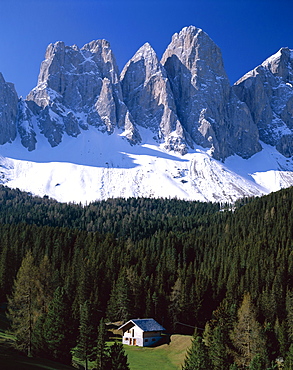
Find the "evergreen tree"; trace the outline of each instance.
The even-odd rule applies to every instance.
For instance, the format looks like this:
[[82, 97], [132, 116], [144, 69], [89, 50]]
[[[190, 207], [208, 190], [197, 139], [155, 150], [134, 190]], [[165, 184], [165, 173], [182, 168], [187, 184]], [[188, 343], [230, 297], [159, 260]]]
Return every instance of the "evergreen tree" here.
[[78, 336], [77, 346], [75, 350], [75, 356], [81, 360], [85, 362], [85, 369], [88, 370], [88, 361], [94, 361], [96, 357], [95, 349], [96, 341], [96, 329], [93, 325], [93, 318], [92, 311], [90, 303], [87, 301], [85, 301], [81, 308], [80, 316], [79, 337]]
[[262, 370], [266, 368], [266, 359], [265, 359], [261, 356], [260, 355], [256, 355], [252, 360], [250, 363], [249, 368], [251, 370]]
[[287, 322], [289, 339], [292, 341], [293, 341], [293, 290], [292, 292], [291, 290], [287, 292], [286, 299], [287, 317]]
[[130, 370], [127, 360], [127, 356], [124, 351], [122, 343], [115, 342], [109, 349], [108, 353], [107, 364], [107, 370]]
[[128, 280], [126, 274], [125, 270], [122, 270], [112, 290], [110, 298], [108, 304], [107, 312], [107, 316], [110, 320], [115, 321], [122, 321], [124, 322], [130, 319], [131, 313], [131, 293]]
[[209, 355], [211, 359], [211, 361], [215, 370], [226, 370], [228, 366], [229, 362], [229, 357], [227, 353], [226, 345], [225, 344], [227, 340], [227, 339], [221, 326], [219, 325], [214, 328], [212, 333], [211, 344], [209, 348]]
[[196, 330], [193, 336], [192, 343], [192, 344], [190, 349], [188, 349], [187, 353], [182, 370], [202, 370], [211, 369], [212, 367], [208, 354], [207, 349], [200, 335], [199, 335]]
[[33, 354], [40, 357], [46, 357], [47, 354], [44, 330], [44, 323], [46, 315], [42, 314], [37, 320], [33, 330], [32, 337], [32, 344]]
[[54, 293], [53, 299], [49, 306], [49, 309], [44, 322], [44, 338], [46, 343], [48, 356], [51, 359], [67, 364], [71, 364], [71, 349], [75, 344], [75, 340], [73, 333], [70, 311], [70, 307], [63, 287], [58, 287]]
[[284, 366], [284, 370], [292, 370], [293, 368], [293, 342], [290, 346], [289, 350], [286, 356]]
[[37, 299], [38, 291], [36, 286], [37, 272], [36, 266], [34, 264], [34, 259], [31, 252], [29, 251], [23, 260], [16, 277], [14, 284], [12, 295], [8, 300], [9, 308], [9, 317], [11, 321], [13, 331], [16, 337], [16, 344], [17, 348], [24, 352], [26, 352], [28, 356], [32, 356], [32, 334], [34, 325], [39, 315], [39, 308], [37, 305]]
[[100, 370], [107, 370], [107, 356], [106, 339], [106, 335], [107, 335], [105, 323], [104, 319], [102, 318], [100, 322], [98, 330], [97, 347], [97, 369]]

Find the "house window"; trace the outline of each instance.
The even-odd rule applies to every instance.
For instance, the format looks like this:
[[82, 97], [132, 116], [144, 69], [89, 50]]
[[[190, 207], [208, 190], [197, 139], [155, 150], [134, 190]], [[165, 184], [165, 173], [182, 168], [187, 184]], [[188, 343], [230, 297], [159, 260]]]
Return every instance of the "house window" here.
[[129, 338], [127, 337], [125, 337], [125, 339], [127, 342]]
[[145, 342], [148, 342], [148, 339], [145, 339]]
[[152, 338], [152, 341], [155, 341], [155, 338]]

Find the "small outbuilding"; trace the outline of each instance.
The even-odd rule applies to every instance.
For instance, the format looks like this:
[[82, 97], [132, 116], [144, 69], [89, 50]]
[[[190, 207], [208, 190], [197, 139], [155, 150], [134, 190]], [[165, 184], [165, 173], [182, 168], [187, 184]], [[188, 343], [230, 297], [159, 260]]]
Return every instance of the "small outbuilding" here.
[[118, 328], [123, 331], [123, 336], [122, 343], [135, 346], [139, 346], [143, 347], [155, 345], [162, 337], [162, 333], [166, 329], [153, 319], [132, 319], [127, 322]]

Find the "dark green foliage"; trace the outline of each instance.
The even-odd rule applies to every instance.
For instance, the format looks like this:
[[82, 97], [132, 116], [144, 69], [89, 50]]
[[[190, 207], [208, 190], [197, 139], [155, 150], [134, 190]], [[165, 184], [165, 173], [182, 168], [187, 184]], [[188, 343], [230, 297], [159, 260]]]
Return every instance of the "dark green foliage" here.
[[88, 361], [92, 361], [96, 360], [96, 350], [97, 328], [95, 327], [93, 317], [94, 317], [94, 313], [90, 304], [89, 301], [85, 301], [80, 310], [80, 317], [79, 334], [77, 344], [75, 351], [75, 356], [81, 360], [85, 362], [86, 366], [85, 367], [86, 370], [88, 369]]
[[200, 370], [211, 369], [212, 365], [208, 355], [207, 347], [205, 345], [200, 335], [196, 331], [194, 334], [191, 347], [187, 352], [187, 353], [182, 370]]
[[293, 368], [293, 342], [290, 346], [289, 351], [288, 351], [284, 365], [284, 370], [292, 370]]
[[126, 275], [126, 271], [122, 270], [112, 290], [108, 305], [107, 312], [107, 317], [112, 321], [123, 321], [125, 322], [131, 318], [132, 309], [131, 308], [132, 304], [131, 293], [129, 285], [130, 285]]
[[98, 330], [97, 347], [96, 360], [97, 358], [97, 369], [100, 370], [107, 370], [108, 362], [108, 357], [107, 352], [106, 341], [107, 333], [104, 319], [102, 318], [100, 322]]
[[107, 362], [106, 369], [109, 370], [130, 370], [127, 360], [127, 356], [124, 351], [123, 346], [121, 343], [116, 342], [109, 348], [107, 356]]
[[256, 355], [252, 360], [250, 363], [249, 368], [251, 370], [262, 370], [266, 368], [267, 362], [265, 358], [261, 358], [263, 357], [260, 355]]
[[[209, 342], [206, 346], [214, 365], [222, 368], [228, 361], [227, 368], [232, 364], [231, 354], [236, 352], [229, 334], [238, 320], [236, 314], [245, 293], [249, 292], [254, 308], [254, 318], [260, 328], [270, 363], [280, 356], [286, 358], [293, 336], [292, 290], [293, 284], [293, 189], [286, 189], [261, 198], [240, 200], [232, 211], [225, 205], [162, 199], [111, 199], [86, 206], [59, 203], [47, 198], [39, 198], [0, 186], [0, 296], [2, 300], [13, 292], [13, 282], [26, 254], [30, 249], [38, 270], [43, 271], [36, 279], [38, 313], [34, 315], [34, 339], [37, 353], [42, 346], [43, 326], [49, 315], [48, 308], [56, 287], [64, 287], [67, 293], [68, 312], [72, 313], [72, 343], [77, 339], [81, 305], [86, 301], [90, 302], [94, 313], [93, 326], [97, 327], [101, 317], [126, 320], [133, 317], [153, 317], [169, 330], [189, 332], [193, 327], [204, 328], [208, 321], [210, 326]], [[250, 356], [247, 365], [257, 360]]]
[[69, 303], [64, 288], [58, 287], [54, 293], [53, 299], [50, 304], [49, 309], [44, 321], [43, 328], [44, 337], [47, 353], [47, 358], [67, 364], [71, 364], [71, 350], [75, 343], [72, 330], [72, 323]]

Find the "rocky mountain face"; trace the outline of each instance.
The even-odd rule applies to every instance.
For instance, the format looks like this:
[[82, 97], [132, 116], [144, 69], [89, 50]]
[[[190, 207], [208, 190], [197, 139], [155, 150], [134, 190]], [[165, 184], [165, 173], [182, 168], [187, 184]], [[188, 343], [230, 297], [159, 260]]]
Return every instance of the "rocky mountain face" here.
[[224, 68], [220, 50], [207, 34], [201, 30], [191, 26], [174, 35], [162, 58], [162, 62], [167, 72], [172, 88], [179, 118], [183, 126], [195, 143], [204, 147], [210, 147], [215, 158], [224, 159], [235, 152], [246, 159], [261, 149], [258, 140], [258, 132], [246, 104], [241, 103], [231, 89]]
[[173, 95], [166, 71], [159, 61], [155, 52], [150, 45], [146, 42], [130, 60], [123, 69], [120, 77], [124, 101], [137, 125], [150, 129], [159, 142], [165, 142], [165, 149], [178, 151], [184, 154], [187, 150], [187, 146], [186, 133], [179, 120], [176, 111], [176, 107]]
[[18, 101], [18, 97], [13, 84], [6, 82], [0, 72], [0, 145], [4, 144], [7, 142], [11, 142], [15, 139], [17, 132], [17, 127], [16, 129], [17, 121]]
[[[76, 46], [66, 47], [62, 41], [49, 45], [46, 52], [45, 59], [42, 63], [37, 85], [29, 94], [27, 98], [27, 108], [35, 114], [39, 130], [48, 140], [52, 147], [57, 146], [62, 140], [63, 133], [75, 137], [91, 125], [95, 126], [98, 130], [109, 134], [113, 133], [115, 127], [123, 128], [127, 131], [126, 135], [129, 140], [135, 142], [139, 141], [139, 136], [133, 125], [127, 108], [123, 102], [118, 69], [112, 51], [108, 42], [104, 40], [97, 40], [85, 45], [80, 49]], [[25, 117], [32, 115], [25, 113]]]
[[260, 139], [264, 142], [270, 145], [275, 146], [280, 153], [287, 157], [293, 156], [293, 51], [287, 48], [282, 48], [277, 53], [266, 60], [259, 66], [249, 72], [236, 83], [233, 89], [241, 101], [245, 102], [249, 108], [254, 122], [258, 128]]
[[120, 75], [112, 50], [108, 42], [104, 40], [93, 41], [80, 48], [76, 46], [66, 46], [62, 41], [49, 45], [41, 67], [37, 85], [29, 94], [25, 100], [19, 99], [12, 84], [6, 82], [0, 73], [0, 145], [11, 142], [19, 135], [22, 145], [30, 151], [37, 149], [38, 135], [43, 135], [52, 147], [59, 146], [65, 135], [76, 137], [92, 126], [101, 132], [111, 135], [116, 130], [133, 145], [141, 143], [142, 137], [142, 127], [150, 130], [155, 140], [167, 149], [184, 154], [196, 144], [209, 149], [215, 159], [224, 160], [231, 155], [235, 154], [247, 159], [261, 150], [260, 139], [266, 143], [275, 146], [284, 156], [292, 156], [293, 100], [292, 51], [282, 48], [277, 54], [249, 73], [231, 87], [224, 69], [221, 53], [216, 44], [200, 29], [190, 26], [175, 34], [160, 62], [155, 52], [149, 44], [143, 45], [125, 66]]

